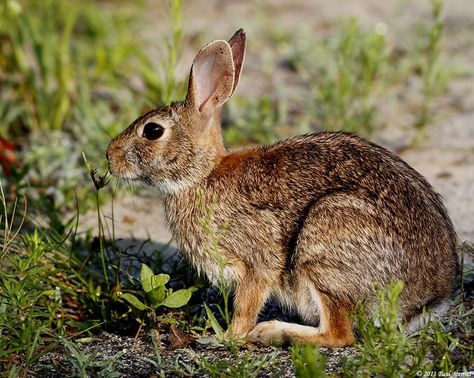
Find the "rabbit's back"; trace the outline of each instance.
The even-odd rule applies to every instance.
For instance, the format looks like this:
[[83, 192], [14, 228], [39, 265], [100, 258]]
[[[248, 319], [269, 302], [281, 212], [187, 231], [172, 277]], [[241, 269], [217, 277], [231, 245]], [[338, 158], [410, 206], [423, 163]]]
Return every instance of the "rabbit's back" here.
[[[443, 231], [437, 234], [447, 233], [454, 237], [452, 224], [440, 197], [422, 176], [402, 160], [387, 150], [352, 134], [324, 132], [288, 139], [268, 147], [247, 149], [225, 156], [206, 180], [207, 189], [224, 197], [243, 196], [254, 209], [284, 210], [300, 215], [305, 208], [332, 193], [350, 193], [360, 200], [366, 201], [378, 211], [393, 217], [391, 221], [393, 229], [401, 235], [413, 228], [428, 231], [435, 227], [441, 227]], [[422, 219], [432, 221], [424, 225]]]

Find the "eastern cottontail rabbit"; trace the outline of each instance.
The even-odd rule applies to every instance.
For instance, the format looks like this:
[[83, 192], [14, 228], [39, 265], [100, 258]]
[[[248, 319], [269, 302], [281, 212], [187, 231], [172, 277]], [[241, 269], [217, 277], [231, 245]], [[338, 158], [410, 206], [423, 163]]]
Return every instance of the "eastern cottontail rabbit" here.
[[[176, 242], [199, 271], [207, 274], [213, 282], [221, 275], [235, 286], [235, 312], [231, 326], [234, 335], [267, 344], [284, 342], [313, 343], [331, 347], [342, 347], [354, 341], [349, 315], [359, 300], [374, 301], [374, 283], [385, 285], [393, 280], [402, 279], [405, 285], [400, 302], [400, 315], [403, 320], [413, 323], [424, 309], [439, 309], [450, 295], [457, 266], [455, 231], [439, 196], [424, 178], [399, 158], [383, 148], [351, 134], [323, 132], [288, 139], [269, 146], [247, 148], [236, 152], [226, 152], [222, 141], [220, 123], [220, 108], [231, 96], [240, 78], [246, 43], [245, 33], [240, 29], [229, 41], [217, 40], [204, 47], [193, 60], [186, 100], [151, 111], [140, 117], [110, 143], [107, 152], [111, 174], [157, 187], [162, 191], [169, 226]], [[296, 310], [308, 326], [275, 321], [255, 323], [260, 310], [270, 296], [276, 297], [282, 304]], [[218, 251], [225, 263], [223, 272], [211, 248], [212, 233], [219, 234]], [[202, 220], [211, 205], [211, 232], [203, 227]], [[229, 226], [221, 231], [227, 221]]]

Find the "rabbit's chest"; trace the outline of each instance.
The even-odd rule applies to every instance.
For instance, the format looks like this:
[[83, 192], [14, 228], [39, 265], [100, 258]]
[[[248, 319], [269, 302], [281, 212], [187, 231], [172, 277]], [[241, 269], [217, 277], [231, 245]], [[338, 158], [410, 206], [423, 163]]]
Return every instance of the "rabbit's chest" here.
[[245, 271], [249, 266], [264, 267], [273, 272], [279, 271], [285, 262], [285, 243], [281, 243], [284, 231], [281, 225], [281, 219], [270, 210], [247, 208], [236, 208], [232, 206], [233, 201], [228, 203], [221, 199], [221, 202], [199, 207], [195, 207], [195, 202], [174, 199], [165, 206], [167, 218], [170, 230], [176, 243], [200, 273], [205, 273], [213, 283], [222, 278], [228, 281], [235, 281], [239, 276], [243, 276]]
[[206, 211], [200, 211], [190, 207], [176, 207], [174, 203], [170, 203], [165, 207], [168, 224], [174, 240], [177, 245], [200, 274], [206, 274], [211, 282], [216, 283], [220, 280], [224, 279], [228, 282], [234, 282], [240, 274], [240, 263], [233, 254], [229, 254], [223, 243], [222, 236], [226, 231], [226, 227], [225, 222], [216, 222], [215, 217], [210, 214]]

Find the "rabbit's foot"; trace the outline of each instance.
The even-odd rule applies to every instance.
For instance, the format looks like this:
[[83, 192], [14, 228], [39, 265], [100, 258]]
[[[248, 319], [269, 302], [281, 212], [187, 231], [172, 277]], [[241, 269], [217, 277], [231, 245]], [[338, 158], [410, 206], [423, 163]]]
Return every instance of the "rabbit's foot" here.
[[252, 342], [263, 345], [285, 345], [290, 344], [294, 333], [307, 332], [314, 334], [316, 329], [312, 327], [278, 321], [276, 320], [272, 320], [259, 323], [249, 332], [247, 339]]
[[297, 324], [273, 320], [257, 324], [252, 331], [248, 334], [247, 339], [254, 343], [264, 345], [279, 345], [302, 344], [317, 344], [328, 347], [342, 347], [353, 344], [354, 340], [350, 327], [346, 332], [343, 328], [343, 332], [321, 332], [319, 328]]

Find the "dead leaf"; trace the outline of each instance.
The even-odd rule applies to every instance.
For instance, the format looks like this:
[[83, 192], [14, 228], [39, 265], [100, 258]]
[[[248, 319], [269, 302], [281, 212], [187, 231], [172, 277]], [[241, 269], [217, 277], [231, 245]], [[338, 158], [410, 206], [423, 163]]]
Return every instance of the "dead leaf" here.
[[169, 349], [172, 350], [176, 349], [185, 348], [195, 343], [196, 339], [180, 330], [174, 323], [170, 327], [170, 333], [168, 337], [168, 340], [170, 343]]
[[137, 221], [137, 219], [135, 217], [127, 215], [125, 215], [122, 220], [123, 222], [123, 223], [131, 225], [135, 224]]
[[15, 153], [15, 146], [7, 140], [1, 137], [0, 138], [0, 164], [2, 167], [4, 172], [7, 176], [11, 174], [13, 166], [17, 163], [17, 157]]

